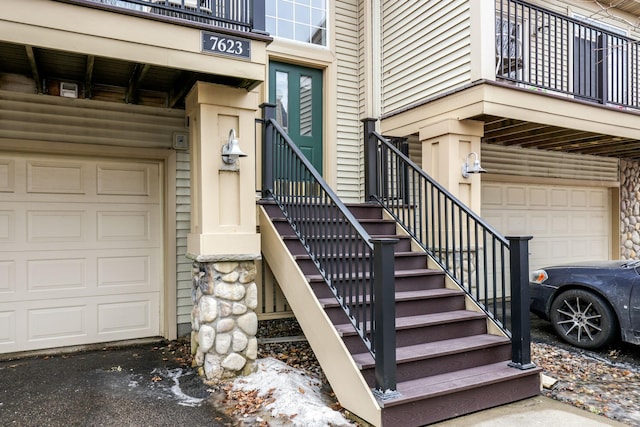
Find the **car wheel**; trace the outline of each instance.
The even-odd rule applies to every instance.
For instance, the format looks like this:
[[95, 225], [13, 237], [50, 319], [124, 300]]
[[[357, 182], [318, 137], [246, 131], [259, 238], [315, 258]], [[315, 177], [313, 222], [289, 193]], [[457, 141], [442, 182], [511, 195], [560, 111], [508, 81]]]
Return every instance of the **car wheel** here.
[[591, 292], [578, 289], [572, 289], [562, 293], [555, 298], [551, 306], [550, 319], [557, 334], [570, 344], [587, 349], [595, 349], [605, 346], [615, 338], [618, 332], [617, 320], [608, 303], [599, 296]]

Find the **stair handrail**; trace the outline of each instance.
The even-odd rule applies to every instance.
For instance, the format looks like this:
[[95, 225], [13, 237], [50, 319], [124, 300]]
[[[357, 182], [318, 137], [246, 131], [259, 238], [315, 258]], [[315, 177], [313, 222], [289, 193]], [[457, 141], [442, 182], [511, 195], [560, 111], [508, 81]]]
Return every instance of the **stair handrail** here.
[[[380, 204], [455, 283], [457, 283], [512, 341], [512, 365], [523, 370], [535, 366], [531, 363], [528, 282], [528, 236], [505, 237], [440, 184], [409, 158], [407, 150], [402, 150], [375, 130], [376, 119], [363, 119], [365, 143], [365, 198]], [[511, 294], [510, 306], [507, 305], [507, 288]], [[511, 320], [511, 328], [506, 324]]]
[[[382, 399], [397, 395], [396, 364], [394, 257], [393, 245], [398, 241], [393, 238], [373, 238], [343, 203], [276, 120], [276, 104], [261, 104], [263, 111], [262, 198], [273, 202], [277, 205], [344, 311], [375, 360], [376, 395]], [[337, 239], [324, 239], [326, 233], [341, 237]], [[348, 264], [347, 260], [355, 260], [359, 265]]]

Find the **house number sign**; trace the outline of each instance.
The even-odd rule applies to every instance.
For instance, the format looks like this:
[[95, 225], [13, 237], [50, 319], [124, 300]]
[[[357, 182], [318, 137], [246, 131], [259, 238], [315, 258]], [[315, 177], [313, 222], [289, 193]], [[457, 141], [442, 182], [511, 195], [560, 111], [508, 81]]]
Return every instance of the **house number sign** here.
[[225, 55], [241, 58], [250, 59], [250, 41], [246, 39], [212, 32], [203, 31], [201, 32], [202, 40], [202, 52]]

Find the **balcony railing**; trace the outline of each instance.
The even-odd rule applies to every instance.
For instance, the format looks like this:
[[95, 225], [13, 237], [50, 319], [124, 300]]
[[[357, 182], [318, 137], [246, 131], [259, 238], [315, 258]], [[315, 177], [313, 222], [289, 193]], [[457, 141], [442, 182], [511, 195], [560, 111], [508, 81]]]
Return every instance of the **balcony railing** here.
[[513, 82], [521, 86], [608, 105], [632, 108], [639, 108], [639, 97], [640, 55], [638, 41], [627, 37], [622, 30], [585, 18], [572, 18], [517, 0], [496, 0], [496, 34], [495, 38], [496, 78]]
[[159, 19], [175, 20], [243, 32], [251, 32], [263, 34], [265, 30], [265, 0], [59, 0], [64, 2], [97, 7], [101, 7], [136, 14], [140, 14]]

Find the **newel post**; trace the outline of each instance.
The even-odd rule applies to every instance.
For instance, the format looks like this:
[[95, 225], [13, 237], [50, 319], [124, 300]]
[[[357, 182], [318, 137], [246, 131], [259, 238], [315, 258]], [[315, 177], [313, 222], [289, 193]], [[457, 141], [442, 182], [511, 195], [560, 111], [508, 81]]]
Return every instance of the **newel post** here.
[[529, 310], [530, 302], [528, 279], [529, 272], [528, 241], [532, 239], [532, 236], [523, 236], [519, 237], [505, 237], [509, 240], [510, 246], [510, 281], [511, 285], [512, 351], [512, 360], [509, 365], [524, 370], [536, 367], [531, 361], [531, 349], [530, 345], [531, 341], [530, 318]]
[[364, 126], [364, 156], [365, 178], [365, 201], [369, 201], [374, 199], [374, 196], [378, 194], [377, 157], [377, 143], [376, 138], [373, 133], [375, 130], [375, 124], [377, 120], [372, 118], [366, 118], [361, 120]]
[[274, 145], [272, 128], [270, 124], [270, 120], [275, 119], [276, 111], [276, 104], [264, 103], [260, 105], [263, 112], [262, 141], [262, 198], [271, 198], [272, 196], [274, 179], [273, 172], [273, 167]]
[[374, 275], [374, 321], [375, 327], [374, 336], [375, 372], [375, 393], [377, 398], [384, 400], [398, 396], [397, 390], [396, 367], [396, 340], [395, 309], [395, 285], [394, 248], [399, 239], [393, 238], [375, 238], [370, 240], [374, 247], [373, 261]]

